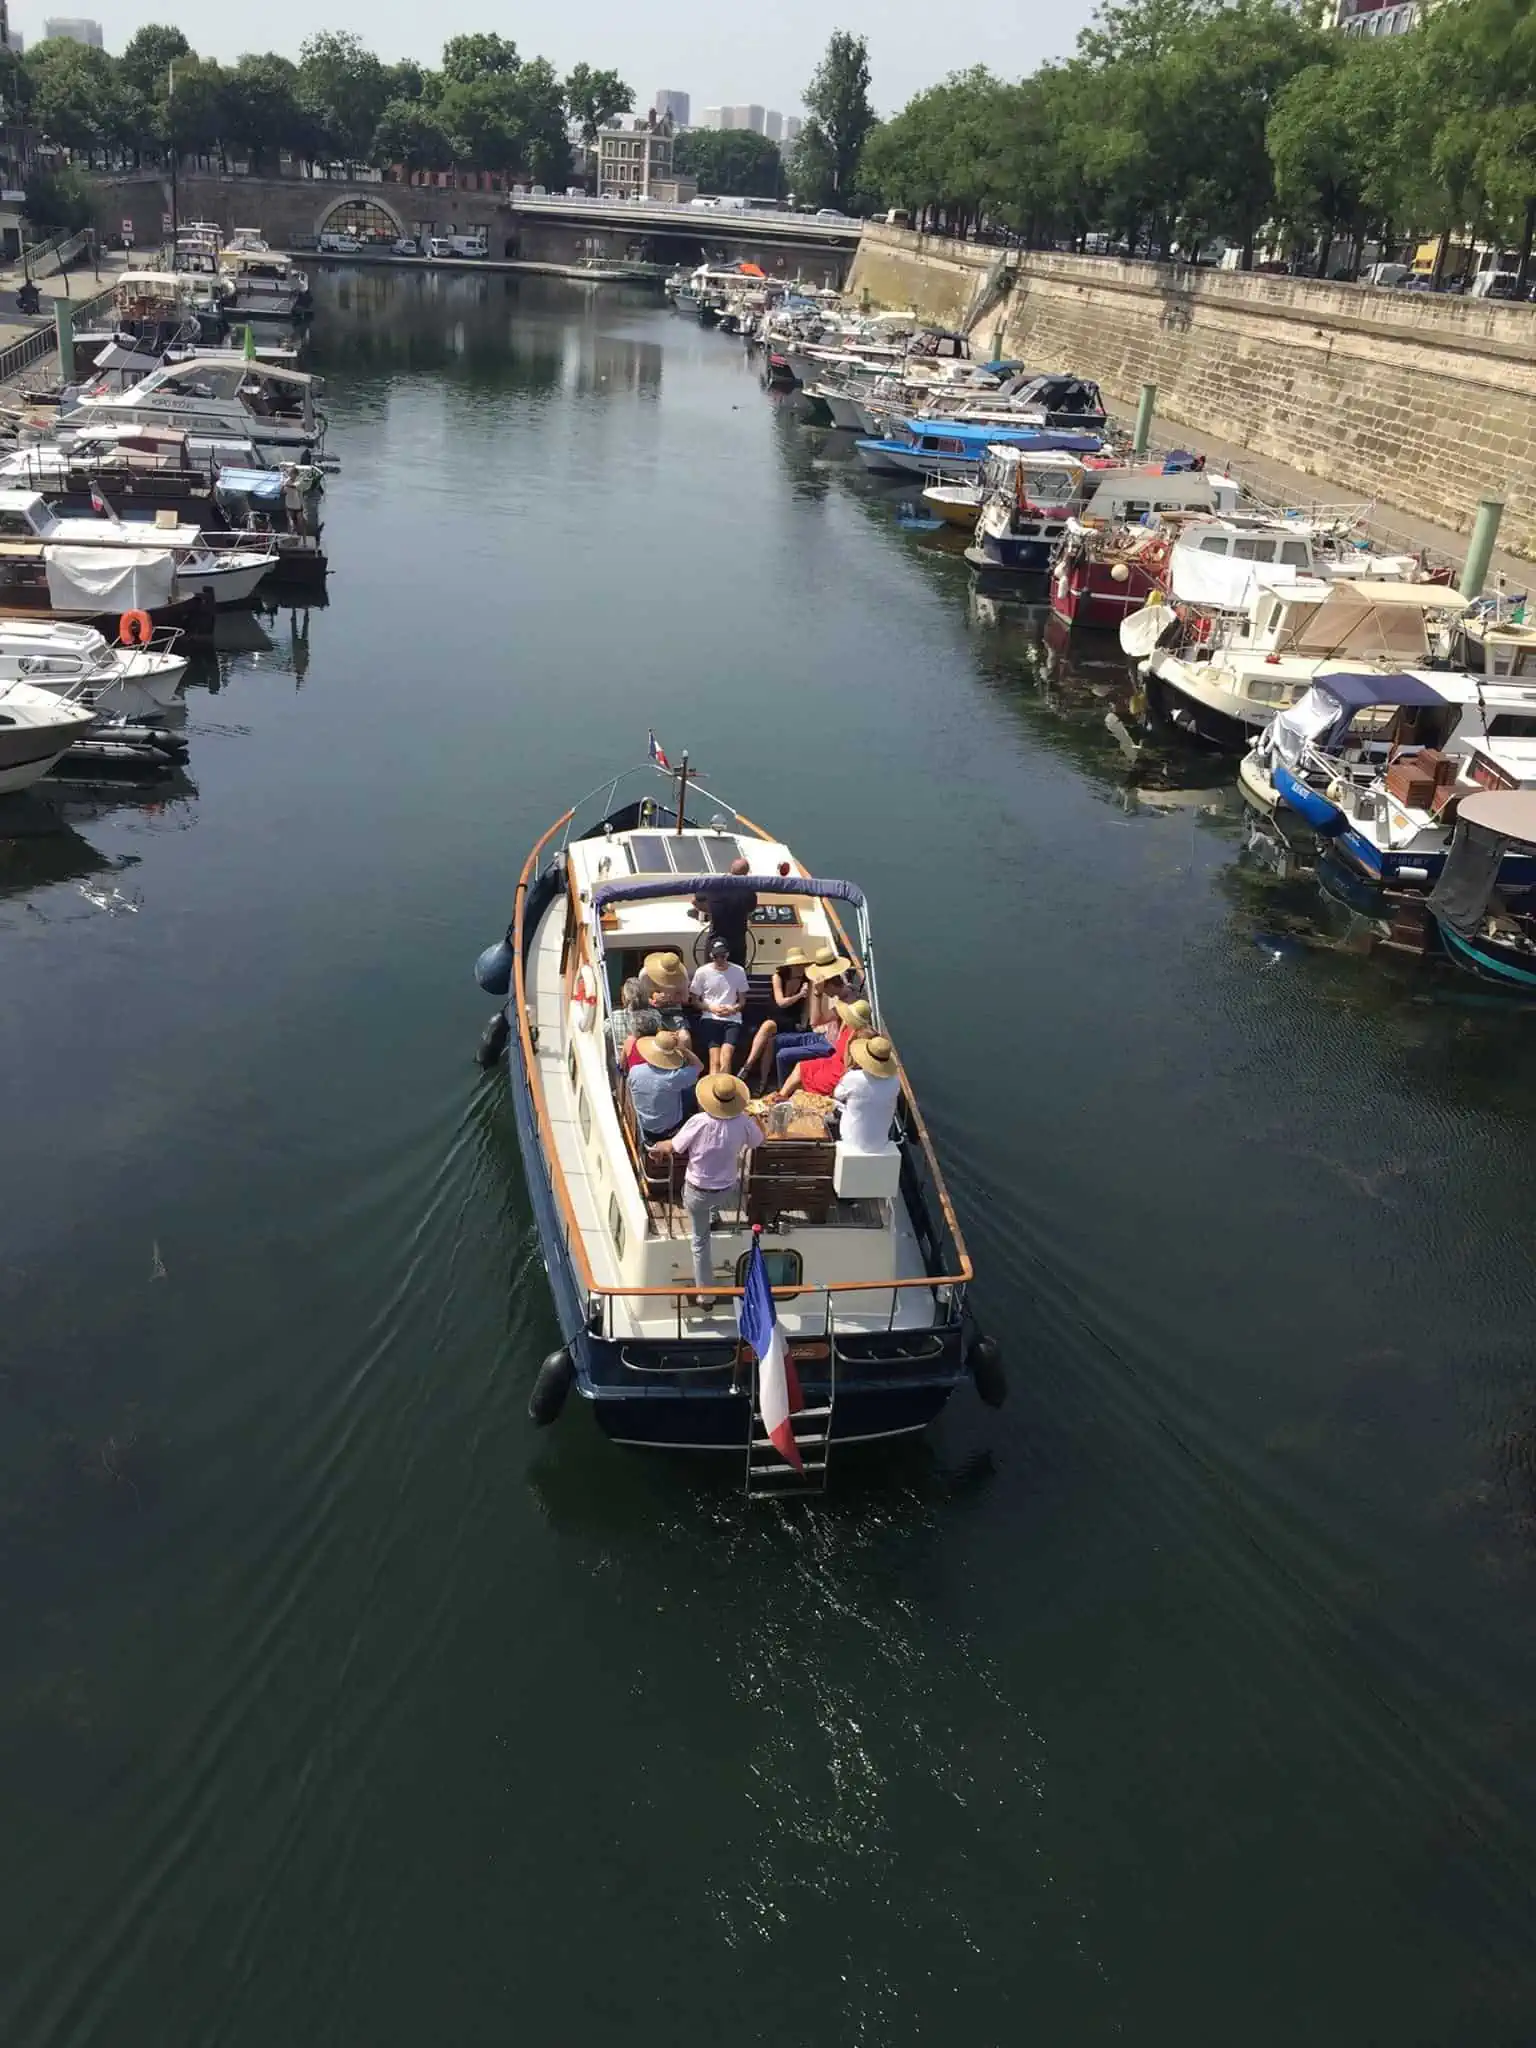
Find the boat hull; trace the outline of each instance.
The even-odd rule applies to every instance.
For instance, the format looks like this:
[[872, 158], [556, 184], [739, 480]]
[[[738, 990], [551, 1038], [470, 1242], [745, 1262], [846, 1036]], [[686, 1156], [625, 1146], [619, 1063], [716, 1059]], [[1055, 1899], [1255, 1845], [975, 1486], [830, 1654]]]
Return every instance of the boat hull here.
[[1527, 950], [1510, 947], [1482, 932], [1469, 939], [1437, 918], [1436, 927], [1447, 954], [1460, 967], [1485, 979], [1495, 981], [1507, 987], [1536, 991], [1536, 964]]
[[1149, 711], [1183, 736], [1223, 752], [1245, 754], [1266, 721], [1256, 716], [1250, 721], [1237, 714], [1223, 711], [1179, 686], [1167, 676], [1148, 668], [1145, 672], [1145, 687]]
[[1113, 578], [1111, 562], [1079, 558], [1071, 562], [1058, 558], [1052, 573], [1049, 602], [1054, 615], [1072, 627], [1114, 630], [1134, 611], [1144, 606], [1156, 586], [1144, 572], [1126, 563], [1127, 577], [1121, 582]]
[[975, 566], [984, 566], [1000, 572], [1037, 575], [1047, 572], [1059, 538], [1059, 531], [1034, 536], [982, 534], [974, 551], [984, 559]]
[[1271, 778], [1278, 800], [1295, 813], [1323, 837], [1337, 837], [1344, 829], [1346, 821], [1338, 806], [1295, 776], [1283, 763], [1276, 762]]
[[0, 730], [0, 794], [14, 793], [30, 787], [44, 776], [89, 727], [89, 720], [65, 728], [53, 727], [41, 728], [26, 726]]

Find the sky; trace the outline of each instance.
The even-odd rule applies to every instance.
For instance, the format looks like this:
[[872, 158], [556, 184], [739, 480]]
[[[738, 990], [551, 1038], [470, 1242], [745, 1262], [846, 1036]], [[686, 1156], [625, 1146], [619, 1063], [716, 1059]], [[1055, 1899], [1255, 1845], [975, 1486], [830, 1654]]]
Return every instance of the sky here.
[[[757, 103], [789, 113], [801, 109], [804, 86], [836, 27], [868, 36], [876, 107], [887, 115], [948, 71], [982, 62], [1004, 77], [1019, 77], [1047, 59], [1067, 54], [1092, 8], [1091, 0], [1068, 0], [1049, 10], [1039, 1], [969, 9], [963, 21], [928, 0], [775, 0], [753, 7], [736, 0], [669, 0], [659, 7], [628, 0], [583, 0], [581, 7], [535, 7], [512, 16], [473, 0], [440, 0], [428, 13], [404, 0], [268, 0], [259, 10], [197, 6], [190, 0], [57, 0], [56, 12], [88, 14], [101, 22], [107, 49], [119, 53], [135, 30], [151, 19], [178, 25], [199, 53], [229, 62], [248, 49], [271, 49], [296, 58], [301, 41], [319, 28], [352, 30], [388, 62], [407, 57], [435, 61], [443, 40], [455, 33], [491, 30], [511, 37], [525, 56], [546, 55], [562, 72], [578, 61], [619, 69], [643, 109], [661, 87], [688, 91], [695, 121], [706, 106]], [[46, 10], [39, 0], [12, 1], [10, 22], [29, 45], [41, 36]]]

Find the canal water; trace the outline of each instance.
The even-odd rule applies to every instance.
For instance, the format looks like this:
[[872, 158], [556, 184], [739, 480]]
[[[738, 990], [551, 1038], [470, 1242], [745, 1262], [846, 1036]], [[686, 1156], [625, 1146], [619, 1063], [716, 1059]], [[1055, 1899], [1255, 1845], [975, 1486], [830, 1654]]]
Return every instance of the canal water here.
[[[188, 694], [189, 776], [153, 799], [72, 792], [10, 809], [0, 850], [0, 1083], [6, 1189], [0, 1280], [0, 2035], [10, 2048], [419, 2048], [422, 2042], [1153, 2042], [1519, 2044], [1536, 2036], [1531, 1917], [1536, 1479], [1532, 1018], [1418, 965], [1382, 960], [1247, 828], [1221, 763], [1124, 753], [1104, 714], [1129, 711], [1114, 649], [1051, 646], [1039, 611], [972, 602], [963, 562], [758, 381], [738, 345], [638, 300], [510, 279], [325, 277], [316, 340], [332, 424], [329, 606], [266, 617], [198, 670]], [[824, 872], [857, 877], [873, 898], [887, 1006], [941, 1148], [1013, 1378], [1000, 1415], [963, 1389], [928, 1442], [835, 1469], [827, 1502], [786, 1514], [744, 1504], [737, 1474], [615, 1452], [578, 1408], [540, 1435], [523, 1409], [554, 1336], [503, 1078], [477, 1075], [474, 955], [502, 930], [527, 846], [575, 795], [643, 754], [647, 726]]]

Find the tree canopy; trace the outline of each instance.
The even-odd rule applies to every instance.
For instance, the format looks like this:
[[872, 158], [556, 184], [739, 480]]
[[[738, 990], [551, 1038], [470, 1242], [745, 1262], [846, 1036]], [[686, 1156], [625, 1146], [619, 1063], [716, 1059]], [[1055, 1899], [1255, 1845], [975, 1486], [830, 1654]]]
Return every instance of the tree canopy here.
[[782, 197], [783, 169], [779, 148], [771, 139], [750, 130], [698, 130], [686, 131], [675, 143], [674, 162], [679, 173], [696, 179], [701, 193], [708, 195]]
[[841, 30], [835, 31], [804, 95], [807, 112], [790, 170], [797, 195], [810, 204], [850, 206], [855, 197], [861, 156], [876, 119], [870, 97], [871, 74], [866, 40]]

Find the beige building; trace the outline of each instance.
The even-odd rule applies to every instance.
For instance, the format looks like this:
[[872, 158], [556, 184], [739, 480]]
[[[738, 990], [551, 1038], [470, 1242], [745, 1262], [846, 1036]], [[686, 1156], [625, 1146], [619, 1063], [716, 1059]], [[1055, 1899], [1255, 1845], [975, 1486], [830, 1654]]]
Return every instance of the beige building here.
[[651, 196], [654, 183], [673, 180], [673, 125], [669, 117], [635, 120], [629, 128], [620, 127], [602, 130], [598, 142], [598, 196], [622, 198]]

